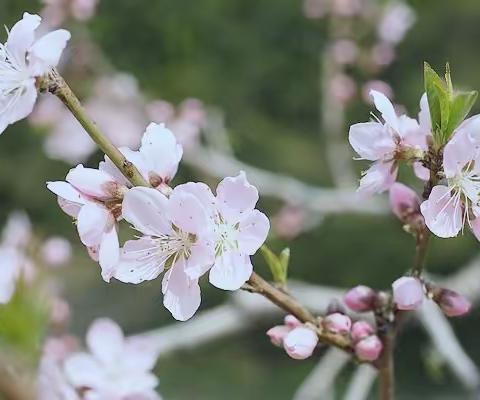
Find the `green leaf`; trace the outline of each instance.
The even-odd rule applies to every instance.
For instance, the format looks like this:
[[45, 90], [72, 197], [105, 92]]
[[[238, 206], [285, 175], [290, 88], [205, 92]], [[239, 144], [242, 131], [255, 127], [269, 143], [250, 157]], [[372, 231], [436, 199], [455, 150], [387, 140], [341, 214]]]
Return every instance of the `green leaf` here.
[[287, 248], [285, 248], [278, 257], [274, 252], [269, 249], [267, 245], [263, 245], [261, 248], [261, 252], [266, 262], [269, 267], [273, 277], [274, 282], [284, 285], [287, 280], [287, 274], [289, 262], [290, 254], [290, 250]]
[[478, 95], [478, 91], [471, 91], [469, 92], [459, 92], [453, 95], [453, 97], [450, 101], [450, 113], [447, 127], [445, 133], [448, 138], [453, 132], [467, 116], [476, 101]]
[[442, 108], [443, 110], [443, 120], [445, 117], [445, 101], [448, 96], [447, 89], [445, 84], [435, 71], [431, 68], [429, 64], [425, 62], [424, 65], [424, 71], [425, 91], [427, 95], [432, 125], [433, 134], [441, 134], [442, 122]]

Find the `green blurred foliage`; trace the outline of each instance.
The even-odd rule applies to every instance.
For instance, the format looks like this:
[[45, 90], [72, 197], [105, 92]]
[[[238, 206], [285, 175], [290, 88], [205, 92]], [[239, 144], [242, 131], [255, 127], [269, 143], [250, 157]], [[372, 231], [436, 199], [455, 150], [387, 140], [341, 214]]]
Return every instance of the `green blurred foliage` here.
[[[331, 181], [324, 155], [323, 136], [319, 135], [318, 92], [319, 54], [326, 42], [324, 21], [308, 21], [302, 16], [300, 1], [276, 0], [101, 0], [98, 16], [89, 23], [93, 36], [117, 69], [135, 74], [143, 91], [152, 98], [160, 97], [176, 102], [188, 97], [195, 97], [224, 109], [233, 145], [239, 158], [254, 165], [294, 176], [309, 183], [328, 186]], [[300, 363], [292, 360], [268, 343], [263, 332], [272, 321], [260, 321], [258, 332], [228, 339], [198, 349], [181, 352], [159, 362], [158, 368], [162, 391], [167, 399], [290, 399], [295, 389], [315, 363], [316, 359]], [[288, 276], [328, 285], [349, 286], [360, 282], [379, 288], [385, 287], [408, 268], [413, 256], [414, 243], [393, 217], [342, 216], [330, 216], [316, 229], [289, 243], [275, 239], [268, 244], [277, 252], [288, 245], [292, 251]], [[428, 61], [436, 70], [442, 70], [447, 60], [451, 63], [453, 80], [462, 89], [480, 89], [480, 59], [475, 38], [479, 35], [480, 3], [476, 0], [457, 2], [439, 2], [435, 0], [410, 0], [417, 12], [417, 23], [398, 49], [397, 62], [382, 77], [394, 87], [397, 101], [406, 105], [413, 117], [418, 111], [418, 102], [423, 90], [423, 62]], [[41, 151], [42, 137], [23, 122], [10, 128], [0, 139], [0, 216], [3, 220], [9, 211], [16, 208], [26, 209], [35, 221], [37, 230], [43, 234], [63, 234], [76, 241], [75, 229], [45, 188], [45, 181], [63, 178], [68, 168], [65, 164], [48, 160]], [[81, 246], [77, 245], [77, 253], [71, 269], [62, 273], [74, 311], [73, 329], [82, 335], [93, 318], [103, 316], [113, 317], [129, 332], [151, 329], [173, 321], [162, 305], [159, 280], [135, 286], [101, 282], [97, 266], [88, 260]], [[417, 328], [401, 336], [398, 353], [399, 399], [464, 399], [462, 390], [446, 370], [444, 378], [432, 379], [418, 357], [428, 340]], [[428, 262], [430, 272], [441, 275], [453, 272], [476, 254], [478, 243], [468, 234], [454, 240], [433, 239]], [[471, 318], [453, 322], [470, 353], [480, 362], [480, 349], [476, 344], [480, 314], [474, 313]], [[26, 10], [38, 11], [40, 2], [33, 0], [0, 0], [1, 22], [10, 25]], [[11, 312], [0, 311], [0, 335], [4, 325], [21, 326], [26, 321], [37, 325], [36, 317], [31, 321], [28, 302], [16, 298]], [[203, 282], [203, 309], [220, 303], [227, 295]], [[368, 120], [368, 107], [358, 102], [348, 110], [349, 122]], [[39, 337], [26, 335], [22, 332], [9, 331], [28, 351], [35, 352]], [[195, 172], [183, 167], [175, 181], [179, 182], [195, 176]], [[270, 211], [279, 207], [275, 201], [262, 198], [261, 207]], [[260, 256], [254, 259], [261, 273], [268, 273]], [[340, 378], [339, 391], [343, 390], [350, 370]]]

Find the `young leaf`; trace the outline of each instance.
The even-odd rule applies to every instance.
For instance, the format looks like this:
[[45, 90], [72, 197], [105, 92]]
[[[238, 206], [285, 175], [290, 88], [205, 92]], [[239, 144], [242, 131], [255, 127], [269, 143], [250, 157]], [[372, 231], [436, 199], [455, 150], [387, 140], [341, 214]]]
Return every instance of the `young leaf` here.
[[425, 91], [427, 95], [432, 125], [433, 135], [440, 133], [441, 135], [442, 119], [442, 108], [445, 109], [445, 101], [448, 96], [447, 93], [447, 89], [445, 84], [435, 71], [431, 68], [429, 64], [425, 62], [424, 65], [424, 71]]
[[478, 96], [478, 91], [471, 91], [469, 92], [459, 92], [454, 94], [450, 102], [450, 114], [448, 124], [446, 128], [446, 137], [447, 139], [466, 117], [469, 113], [475, 102]]
[[261, 246], [261, 252], [266, 262], [269, 267], [273, 277], [274, 282], [285, 285], [287, 280], [287, 273], [289, 261], [290, 252], [288, 248], [284, 249], [280, 254], [280, 256], [278, 256], [265, 245]]

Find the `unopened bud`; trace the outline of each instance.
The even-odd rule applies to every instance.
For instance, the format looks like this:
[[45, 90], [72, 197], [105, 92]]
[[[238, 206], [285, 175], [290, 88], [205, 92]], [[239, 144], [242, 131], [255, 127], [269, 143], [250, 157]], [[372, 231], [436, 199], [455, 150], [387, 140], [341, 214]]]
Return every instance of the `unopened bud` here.
[[394, 301], [396, 305], [399, 310], [414, 310], [421, 306], [424, 297], [423, 286], [421, 282], [417, 279], [413, 277], [401, 277], [392, 283]]
[[406, 222], [408, 218], [414, 214], [420, 214], [420, 201], [417, 193], [410, 188], [403, 184], [399, 183], [394, 183], [391, 187], [389, 192], [389, 196], [390, 204], [392, 211], [401, 221]]
[[383, 348], [382, 342], [380, 340], [377, 335], [373, 335], [359, 341], [355, 346], [355, 353], [359, 360], [364, 361], [375, 361], [380, 355]]
[[351, 328], [351, 319], [347, 316], [343, 314], [339, 313], [335, 313], [329, 315], [325, 317], [324, 322], [324, 328], [333, 333], [343, 334], [344, 335], [349, 333]]
[[375, 291], [368, 287], [363, 285], [359, 285], [351, 289], [345, 294], [344, 299], [345, 304], [352, 310], [357, 312], [361, 312], [370, 311], [373, 307], [376, 295]]
[[276, 346], [281, 347], [283, 344], [284, 339], [286, 336], [291, 330], [288, 326], [282, 325], [271, 327], [266, 333], [269, 337], [272, 343]]
[[470, 311], [471, 307], [470, 301], [463, 296], [456, 292], [452, 290], [442, 288], [434, 291], [433, 301], [434, 300], [442, 310], [444, 314], [450, 317], [462, 316], [466, 314]]
[[290, 314], [289, 314], [285, 316], [284, 320], [284, 324], [288, 327], [292, 329], [302, 325], [302, 322], [300, 321], [294, 316]]
[[367, 337], [372, 335], [374, 333], [374, 329], [373, 328], [368, 322], [364, 321], [357, 321], [352, 325], [351, 334], [352, 339], [355, 343]]
[[287, 353], [291, 358], [301, 360], [305, 359], [311, 356], [314, 350], [318, 343], [318, 336], [313, 330], [303, 326], [294, 329], [284, 338], [283, 343], [284, 348]]

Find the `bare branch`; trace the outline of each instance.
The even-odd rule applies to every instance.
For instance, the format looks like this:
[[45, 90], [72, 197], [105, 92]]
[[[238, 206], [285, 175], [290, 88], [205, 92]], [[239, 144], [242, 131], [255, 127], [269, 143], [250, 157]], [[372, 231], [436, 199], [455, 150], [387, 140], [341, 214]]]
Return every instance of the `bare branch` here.
[[378, 374], [377, 370], [371, 366], [366, 364], [363, 364], [358, 366], [351, 380], [343, 400], [363, 400], [367, 399]]

